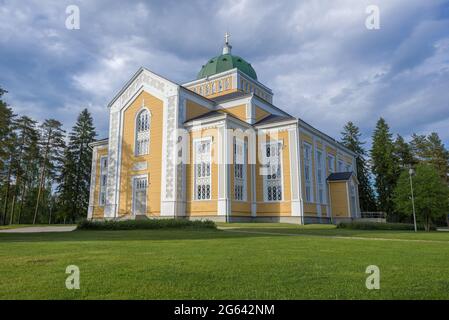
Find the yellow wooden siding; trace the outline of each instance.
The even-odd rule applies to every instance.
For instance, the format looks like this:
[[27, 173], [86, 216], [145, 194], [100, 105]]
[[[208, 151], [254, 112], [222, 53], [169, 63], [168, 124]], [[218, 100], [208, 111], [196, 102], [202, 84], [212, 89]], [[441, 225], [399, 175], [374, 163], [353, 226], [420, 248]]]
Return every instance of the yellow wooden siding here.
[[255, 119], [257, 123], [259, 121], [270, 115], [270, 113], [261, 108], [257, 106], [255, 106]]
[[[132, 206], [132, 176], [139, 174], [148, 174], [147, 205], [147, 216], [160, 216], [161, 188], [162, 154], [163, 102], [155, 97], [146, 92], [142, 92], [130, 105], [125, 111], [123, 115], [123, 124], [122, 147], [120, 179], [120, 189], [119, 216], [131, 214]], [[151, 114], [150, 133], [150, 150], [148, 155], [135, 156], [135, 122], [137, 113], [140, 112], [143, 102]], [[136, 171], [132, 168], [137, 162], [147, 162], [147, 170]]]
[[346, 180], [341, 182], [333, 182], [329, 183], [330, 189], [331, 205], [332, 211], [332, 215], [338, 217], [349, 217], [349, 211], [347, 197], [347, 193]]
[[206, 96], [208, 99], [212, 99], [216, 97], [225, 95], [235, 92], [239, 91], [237, 90], [239, 89], [231, 88], [230, 89], [221, 91], [222, 92], [216, 92], [218, 93], [208, 95]]
[[228, 113], [241, 120], [246, 121], [247, 114], [246, 111], [246, 105], [239, 105], [234, 107], [222, 109], [224, 112]]
[[[205, 129], [201, 131], [196, 131], [190, 132], [190, 163], [186, 164], [186, 216], [200, 216], [217, 215], [218, 205], [218, 176], [217, 153], [218, 133], [217, 129], [214, 128], [210, 129]], [[195, 139], [204, 138], [212, 137], [211, 155], [212, 157], [211, 176], [211, 200], [194, 200], [194, 184], [195, 180], [194, 173], [194, 145], [193, 143]]]
[[186, 121], [202, 115], [207, 113], [211, 111], [211, 110], [206, 107], [192, 101], [188, 100], [186, 102]]

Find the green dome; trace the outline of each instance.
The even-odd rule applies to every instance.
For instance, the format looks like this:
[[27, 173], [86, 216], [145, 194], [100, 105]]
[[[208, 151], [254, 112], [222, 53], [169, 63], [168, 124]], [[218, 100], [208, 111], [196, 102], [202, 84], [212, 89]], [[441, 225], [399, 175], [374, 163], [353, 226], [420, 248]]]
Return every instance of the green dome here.
[[229, 53], [226, 53], [219, 56], [213, 58], [208, 61], [201, 69], [197, 76], [197, 79], [201, 79], [212, 75], [236, 68], [238, 69], [253, 79], [257, 80], [257, 76], [255, 71], [251, 64], [246, 61], [242, 58], [238, 56], [233, 55]]

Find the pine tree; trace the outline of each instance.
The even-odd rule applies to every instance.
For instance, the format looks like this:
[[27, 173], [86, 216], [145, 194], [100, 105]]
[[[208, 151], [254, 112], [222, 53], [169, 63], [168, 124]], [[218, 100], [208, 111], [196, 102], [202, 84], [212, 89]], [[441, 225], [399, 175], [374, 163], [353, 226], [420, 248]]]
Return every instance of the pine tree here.
[[416, 165], [417, 161], [414, 156], [413, 153], [411, 145], [406, 142], [402, 136], [398, 134], [394, 143], [394, 152], [395, 156], [398, 160], [398, 163], [401, 169], [407, 169]]
[[8, 161], [8, 146], [10, 139], [12, 131], [12, 124], [14, 116], [12, 111], [5, 101], [2, 100], [2, 96], [7, 92], [0, 87], [0, 172], [3, 172], [5, 165], [5, 161]]
[[11, 221], [14, 222], [15, 213], [15, 209], [16, 202], [20, 201], [18, 212], [17, 223], [20, 223], [23, 208], [30, 185], [37, 179], [37, 173], [40, 156], [39, 154], [38, 141], [39, 136], [36, 127], [37, 122], [26, 116], [22, 116], [16, 120], [14, 125], [17, 137], [18, 145], [18, 151], [16, 159], [15, 172], [16, 179], [15, 188], [13, 195], [11, 214]]
[[387, 213], [387, 215], [392, 215], [394, 211], [394, 205], [392, 201], [392, 196], [400, 171], [397, 159], [394, 154], [394, 146], [391, 133], [388, 125], [384, 119], [380, 118], [377, 123], [373, 135], [373, 140], [371, 152], [372, 165], [372, 169], [375, 179], [375, 185], [378, 197], [378, 201], [379, 209]]
[[413, 134], [411, 143], [412, 149], [416, 157], [419, 162], [433, 165], [437, 170], [440, 176], [444, 182], [449, 183], [449, 151], [445, 147], [437, 133], [431, 133], [429, 136]]
[[435, 167], [444, 182], [449, 183], [449, 151], [445, 147], [437, 133], [433, 132], [427, 137], [430, 147], [430, 152], [431, 156], [428, 162]]
[[357, 168], [357, 176], [359, 183], [359, 188], [360, 206], [362, 211], [376, 211], [376, 202], [370, 179], [369, 167], [366, 158], [366, 152], [362, 145], [365, 143], [360, 140], [361, 134], [358, 127], [354, 125], [354, 123], [350, 121], [345, 125], [343, 130], [341, 133], [342, 137], [340, 142], [346, 147], [357, 154], [356, 162]]
[[69, 135], [69, 142], [64, 153], [65, 157], [58, 191], [60, 195], [60, 199], [65, 212], [70, 221], [74, 222], [80, 217], [85, 215], [87, 211], [89, 198], [89, 191], [91, 168], [91, 160], [92, 154], [91, 150], [87, 145], [94, 141], [96, 134], [92, 118], [87, 109], [84, 109], [79, 115], [76, 123]]
[[5, 224], [9, 201], [12, 172], [12, 158], [16, 145], [14, 141], [13, 123], [14, 115], [10, 107], [1, 98], [7, 91], [0, 88], [0, 175], [1, 179], [0, 181], [2, 204], [3, 204], [0, 216], [0, 224]]
[[42, 197], [45, 186], [55, 180], [62, 165], [62, 155], [65, 146], [64, 137], [64, 131], [60, 122], [54, 119], [47, 119], [41, 126], [41, 132], [39, 144], [40, 146], [40, 152], [43, 156], [40, 166], [40, 174], [38, 186], [38, 190], [34, 213], [33, 224], [35, 224], [37, 220], [40, 201]]

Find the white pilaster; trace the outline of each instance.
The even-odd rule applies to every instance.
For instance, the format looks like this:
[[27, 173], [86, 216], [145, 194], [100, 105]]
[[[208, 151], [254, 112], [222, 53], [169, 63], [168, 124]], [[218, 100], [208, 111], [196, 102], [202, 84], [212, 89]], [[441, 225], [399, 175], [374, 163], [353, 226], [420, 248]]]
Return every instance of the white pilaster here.
[[303, 216], [302, 198], [301, 185], [301, 172], [299, 146], [299, 139], [298, 128], [296, 127], [288, 130], [290, 153], [289, 157], [290, 159], [290, 167], [291, 201], [291, 212], [292, 216]]
[[230, 189], [230, 167], [233, 143], [232, 134], [225, 123], [224, 125], [218, 128], [218, 216], [224, 216], [229, 217], [231, 212]]
[[89, 198], [88, 214], [87, 219], [91, 219], [93, 215], [93, 210], [95, 201], [94, 197], [94, 193], [96, 181], [96, 176], [97, 156], [97, 149], [98, 148], [94, 147], [92, 153], [91, 175], [90, 187]]

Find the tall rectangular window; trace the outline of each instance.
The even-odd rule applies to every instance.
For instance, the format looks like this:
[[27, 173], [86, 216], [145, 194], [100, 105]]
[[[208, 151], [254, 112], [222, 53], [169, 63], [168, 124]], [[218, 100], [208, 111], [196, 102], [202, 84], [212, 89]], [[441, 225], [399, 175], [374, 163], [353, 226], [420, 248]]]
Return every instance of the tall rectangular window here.
[[335, 160], [334, 156], [329, 154], [327, 157], [328, 167], [329, 174], [334, 173], [335, 171]]
[[246, 180], [246, 146], [244, 140], [238, 139], [236, 138], [234, 141], [234, 199], [241, 201], [246, 201], [247, 196], [246, 195], [246, 189], [247, 185]]
[[265, 169], [264, 176], [264, 197], [265, 201], [269, 202], [274, 201], [280, 201], [283, 199], [282, 178], [282, 143], [278, 142], [269, 142], [265, 144], [264, 151], [264, 165]]
[[325, 168], [324, 170], [323, 152], [319, 150], [317, 150], [316, 154], [316, 158], [317, 184], [318, 196], [318, 200], [320, 204], [324, 204], [325, 202], [325, 196], [324, 189], [325, 191], [324, 184], [324, 175], [323, 175]]
[[313, 196], [312, 191], [313, 193], [312, 184], [312, 146], [309, 144], [304, 142], [303, 144], [304, 156], [304, 165], [305, 187], [305, 191], [306, 201], [308, 202], [312, 202], [313, 200]]
[[103, 155], [100, 159], [100, 181], [99, 200], [99, 204], [100, 206], [104, 206], [106, 202], [106, 191], [107, 175], [107, 171], [108, 157]]
[[195, 161], [194, 165], [195, 171], [195, 192], [194, 196], [195, 200], [211, 200], [211, 138], [204, 139], [198, 140], [194, 142]]

